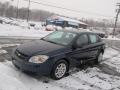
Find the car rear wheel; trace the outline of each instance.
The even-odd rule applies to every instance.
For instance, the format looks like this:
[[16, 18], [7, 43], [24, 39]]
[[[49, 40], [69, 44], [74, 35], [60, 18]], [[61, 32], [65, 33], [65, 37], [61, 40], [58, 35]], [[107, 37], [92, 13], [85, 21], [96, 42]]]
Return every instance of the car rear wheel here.
[[103, 52], [99, 53], [96, 60], [96, 64], [100, 64], [98, 63], [102, 62], [103, 58], [103, 53], [101, 53]]
[[63, 78], [66, 73], [68, 69], [68, 64], [65, 60], [61, 60], [57, 62], [54, 66], [52, 71], [51, 76], [53, 79], [58, 80], [62, 78], [62, 76]]

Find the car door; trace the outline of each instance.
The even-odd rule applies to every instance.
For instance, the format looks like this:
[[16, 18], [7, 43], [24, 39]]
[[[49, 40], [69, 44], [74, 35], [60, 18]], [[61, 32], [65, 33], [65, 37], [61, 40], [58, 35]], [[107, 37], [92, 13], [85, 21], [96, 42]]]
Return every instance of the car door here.
[[99, 50], [100, 50], [101, 46], [100, 38], [95, 34], [91, 33], [88, 34], [89, 40], [89, 47], [90, 45], [89, 50], [91, 53], [89, 55], [89, 59], [95, 59], [97, 55]]
[[[89, 57], [88, 57], [90, 52], [89, 51], [89, 42], [88, 35], [86, 34], [82, 34], [77, 38], [75, 43], [79, 46], [81, 47], [78, 47], [72, 51], [72, 54], [71, 52], [70, 57], [73, 59], [71, 60], [76, 60], [80, 62], [86, 62], [87, 61]], [[73, 63], [74, 63], [74, 62], [73, 61]]]

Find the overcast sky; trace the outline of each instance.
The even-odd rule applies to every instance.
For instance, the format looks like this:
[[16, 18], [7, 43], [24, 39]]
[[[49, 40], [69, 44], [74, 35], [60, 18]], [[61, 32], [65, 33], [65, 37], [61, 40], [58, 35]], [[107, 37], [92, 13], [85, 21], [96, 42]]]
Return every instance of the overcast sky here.
[[[77, 12], [68, 11], [68, 10], [61, 9], [45, 6], [39, 4], [31, 3], [31, 9], [37, 9], [48, 10], [48, 11], [57, 13], [62, 15], [81, 18], [83, 17], [84, 18], [108, 18], [106, 19], [110, 18], [114, 18], [115, 16], [115, 9], [117, 8], [116, 3], [120, 2], [120, 0], [32, 0], [34, 1], [41, 2], [47, 4], [53, 5], [56, 6], [67, 8], [79, 11], [81, 11], [77, 13]], [[23, 0], [18, 0], [20, 1], [19, 3], [19, 7], [26, 7], [28, 6], [28, 2], [27, 2]], [[13, 0], [15, 1], [11, 2], [12, 5], [16, 5], [17, 4], [17, 0]], [[2, 2], [9, 1], [11, 0], [0, 0]]]

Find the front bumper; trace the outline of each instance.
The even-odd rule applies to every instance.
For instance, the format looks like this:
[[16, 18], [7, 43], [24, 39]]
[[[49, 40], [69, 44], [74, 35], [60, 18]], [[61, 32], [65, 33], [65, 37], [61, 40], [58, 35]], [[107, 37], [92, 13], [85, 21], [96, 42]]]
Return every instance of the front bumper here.
[[30, 63], [30, 62], [19, 59], [17, 56], [13, 55], [12, 58], [12, 63], [18, 68], [23, 71], [28, 72], [36, 73], [42, 75], [50, 75], [52, 68], [53, 65], [51, 60], [47, 60], [46, 62], [40, 64]]

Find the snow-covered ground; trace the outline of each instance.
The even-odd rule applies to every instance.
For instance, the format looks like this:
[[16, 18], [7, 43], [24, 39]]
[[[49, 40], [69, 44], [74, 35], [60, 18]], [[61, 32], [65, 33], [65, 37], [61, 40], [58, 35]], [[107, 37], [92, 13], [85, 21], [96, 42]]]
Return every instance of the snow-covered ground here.
[[[10, 60], [5, 60], [5, 62], [0, 62], [0, 90], [120, 90], [120, 76], [111, 74], [108, 74], [104, 72], [103, 71], [99, 66], [91, 68], [89, 66], [87, 69], [83, 70], [77, 69], [79, 68], [75, 68], [70, 72], [74, 72], [68, 76], [63, 78], [63, 79], [56, 81], [51, 79], [47, 77], [42, 76], [38, 76], [28, 75], [15, 68], [13, 64], [12, 64]], [[52, 32], [50, 31], [38, 30], [32, 29], [22, 28], [18, 26], [15, 26], [7, 24], [0, 24], [0, 37], [6, 37], [4, 36], [11, 37], [21, 37], [25, 38], [29, 37], [34, 38], [39, 38], [43, 37], [48, 34]], [[116, 50], [111, 48], [107, 48], [104, 55], [104, 60], [101, 64], [100, 66], [104, 66], [102, 68], [104, 69], [109, 68], [120, 75], [120, 52]], [[2, 44], [4, 45], [0, 45], [0, 55], [8, 53], [7, 51], [2, 48], [9, 47], [17, 45], [20, 45], [18, 44]], [[108, 40], [120, 40], [117, 38], [113, 38], [109, 37]]]
[[[51, 79], [47, 77], [41, 76], [32, 75], [28, 75], [15, 68], [13, 64], [11, 62], [6, 60], [5, 62], [1, 62], [0, 65], [0, 90], [119, 90], [120, 88], [120, 77], [108, 74], [106, 74], [98, 67], [94, 67], [92, 68], [88, 67], [87, 69], [83, 70], [75, 69], [76, 71], [73, 70], [73, 73], [68, 76], [63, 78], [63, 79], [56, 81]], [[119, 52], [111, 48], [107, 48], [104, 55], [104, 60], [106, 60], [101, 63], [112, 67], [117, 68], [113, 70], [115, 70], [119, 72], [120, 64], [120, 60], [119, 62], [120, 57]], [[1, 48], [4, 47], [14, 46], [14, 44], [8, 44], [4, 45], [1, 45]], [[18, 45], [17, 43], [16, 45]]]

